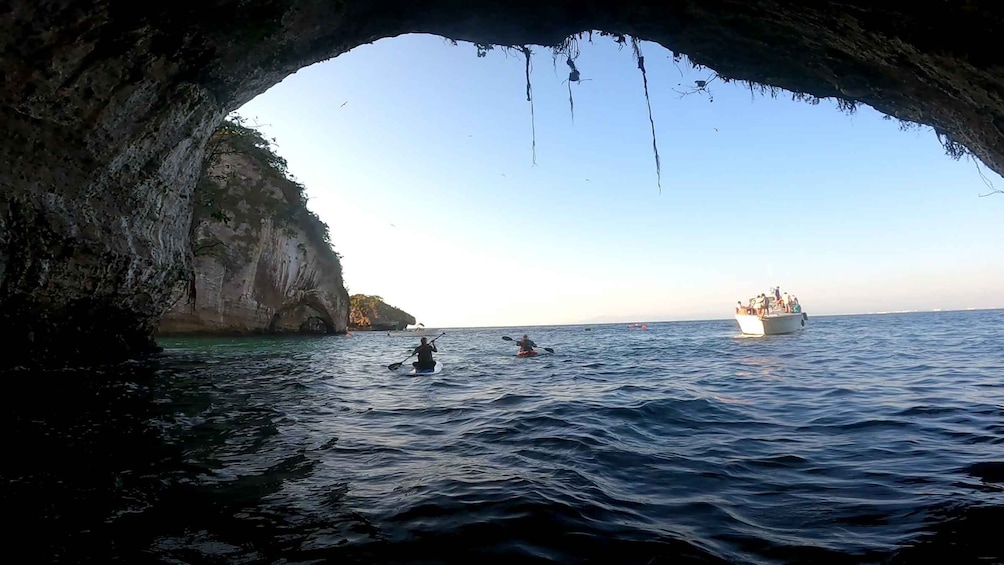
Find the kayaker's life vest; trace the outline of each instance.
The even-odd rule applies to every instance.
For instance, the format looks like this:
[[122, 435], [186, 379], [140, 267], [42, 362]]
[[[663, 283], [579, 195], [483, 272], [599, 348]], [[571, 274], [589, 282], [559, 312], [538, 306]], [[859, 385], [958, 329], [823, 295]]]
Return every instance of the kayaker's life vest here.
[[418, 355], [418, 362], [422, 364], [430, 363], [434, 363], [432, 354], [433, 352], [433, 346], [429, 344], [417, 347]]

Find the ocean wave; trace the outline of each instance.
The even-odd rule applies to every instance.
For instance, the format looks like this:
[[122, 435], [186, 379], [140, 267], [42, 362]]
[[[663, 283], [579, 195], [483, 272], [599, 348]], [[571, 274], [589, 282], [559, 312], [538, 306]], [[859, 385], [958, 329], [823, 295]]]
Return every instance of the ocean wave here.
[[[267, 352], [255, 351], [255, 340], [227, 345], [180, 340], [157, 361], [76, 374], [64, 387], [46, 386], [53, 376], [39, 373], [10, 385], [19, 402], [3, 417], [8, 440], [2, 500], [16, 522], [7, 528], [12, 555], [31, 550], [41, 561], [201, 563], [467, 563], [492, 558], [524, 563], [782, 563], [803, 562], [971, 563], [1004, 559], [1000, 536], [986, 535], [1004, 522], [1004, 464], [999, 456], [1004, 437], [1004, 353], [999, 349], [1004, 313], [975, 312], [815, 318], [804, 332], [781, 339], [737, 339], [731, 322], [652, 324], [646, 333], [599, 325], [587, 334], [568, 328], [534, 328], [534, 340], [557, 348], [553, 357], [517, 361], [492, 330], [455, 330], [443, 339], [439, 355], [447, 369], [432, 378], [401, 377], [385, 367], [401, 358], [401, 348], [375, 334], [358, 334], [351, 340], [268, 340]], [[38, 530], [48, 533], [45, 547], [26, 545]]]

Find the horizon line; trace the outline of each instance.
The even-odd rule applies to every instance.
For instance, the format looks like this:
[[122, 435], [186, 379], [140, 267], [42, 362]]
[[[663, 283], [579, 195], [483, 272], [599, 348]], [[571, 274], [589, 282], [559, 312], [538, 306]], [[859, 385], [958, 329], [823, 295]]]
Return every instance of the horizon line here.
[[[457, 326], [426, 326], [426, 330], [445, 329], [465, 329], [476, 328], [481, 329], [504, 328], [569, 326], [594, 326], [632, 324], [653, 324], [697, 322], [719, 321], [732, 320], [732, 317], [722, 317], [718, 318], [703, 318], [669, 319], [654, 320], [636, 319], [612, 322], [584, 322], [523, 324], [511, 325], [479, 325]], [[977, 307], [948, 309], [912, 310], [882, 311], [819, 314], [809, 316], [820, 318], [846, 316], [887, 315], [894, 314], [945, 313], [1004, 310], [1004, 306], [979, 308]]]

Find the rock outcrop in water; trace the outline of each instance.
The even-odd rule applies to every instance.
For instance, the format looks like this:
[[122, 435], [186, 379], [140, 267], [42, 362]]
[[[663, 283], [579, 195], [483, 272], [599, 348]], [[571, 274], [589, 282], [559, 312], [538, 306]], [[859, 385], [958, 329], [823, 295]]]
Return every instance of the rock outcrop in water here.
[[986, 0], [959, 2], [760, 0], [555, 0], [547, 2], [480, 1], [324, 0], [129, 2], [118, 0], [11, 1], [0, 7], [0, 171], [0, 324], [6, 331], [4, 363], [31, 361], [71, 362], [124, 357], [153, 349], [153, 331], [171, 303], [175, 281], [190, 277], [193, 195], [207, 141], [224, 116], [298, 69], [378, 39], [411, 32], [426, 32], [479, 43], [556, 45], [582, 30], [599, 29], [655, 41], [727, 76], [820, 96], [865, 103], [895, 117], [934, 126], [957, 152], [961, 143], [998, 173], [1004, 170], [1004, 50], [997, 48], [1004, 19], [1004, 3]]
[[417, 322], [413, 316], [395, 307], [386, 304], [380, 296], [372, 296], [357, 294], [350, 297], [349, 327], [353, 330], [393, 331], [405, 329], [409, 325], [413, 325]]
[[194, 280], [179, 286], [177, 299], [160, 324], [160, 334], [332, 333], [346, 331], [349, 304], [338, 255], [331, 249], [327, 226], [308, 210], [302, 186], [286, 177], [284, 160], [274, 154], [256, 131], [227, 121], [212, 137], [206, 167], [194, 194], [196, 204], [193, 227]]

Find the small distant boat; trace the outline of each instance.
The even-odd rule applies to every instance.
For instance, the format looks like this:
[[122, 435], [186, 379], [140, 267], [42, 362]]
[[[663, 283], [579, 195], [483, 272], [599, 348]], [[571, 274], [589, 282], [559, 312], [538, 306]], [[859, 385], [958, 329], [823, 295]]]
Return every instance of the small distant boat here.
[[751, 299], [746, 307], [740, 306], [737, 310], [735, 317], [742, 333], [746, 335], [777, 335], [793, 333], [804, 328], [807, 323], [808, 317], [794, 297], [790, 295], [788, 304], [778, 301], [772, 293], [764, 302], [757, 298]]
[[401, 330], [388, 332], [388, 335], [394, 337], [432, 337], [437, 336], [441, 333], [440, 330], [432, 328], [426, 328], [424, 325], [421, 324]]

